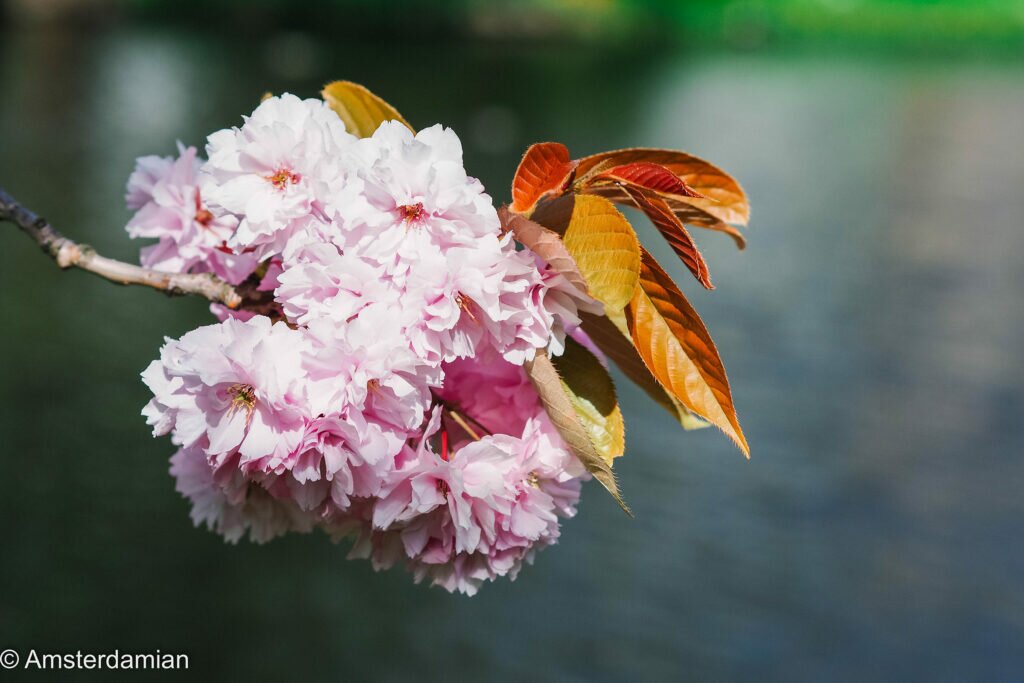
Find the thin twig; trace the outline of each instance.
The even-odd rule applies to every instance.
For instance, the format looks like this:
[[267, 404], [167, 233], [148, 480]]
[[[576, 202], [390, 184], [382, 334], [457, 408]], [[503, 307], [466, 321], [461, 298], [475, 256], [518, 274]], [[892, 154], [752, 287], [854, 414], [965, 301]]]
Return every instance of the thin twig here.
[[242, 303], [242, 298], [233, 286], [209, 273], [193, 274], [168, 272], [149, 269], [100, 256], [90, 245], [81, 244], [63, 236], [44, 219], [22, 205], [0, 187], [0, 221], [10, 221], [35, 241], [57, 264], [62, 269], [76, 267], [121, 285], [141, 285], [164, 291], [170, 295], [197, 295], [236, 309]]
[[471, 437], [478, 442], [481, 438], [469, 425], [460, 413], [450, 408], [445, 408], [445, 410], [450, 417]]
[[479, 441], [481, 438], [478, 433], [468, 425], [471, 423], [481, 432], [487, 435], [493, 434], [489, 429], [467, 413], [462, 412], [458, 405], [445, 400], [438, 396], [436, 392], [432, 391], [433, 398], [442, 407], [445, 414], [449, 415], [456, 424], [475, 440]]

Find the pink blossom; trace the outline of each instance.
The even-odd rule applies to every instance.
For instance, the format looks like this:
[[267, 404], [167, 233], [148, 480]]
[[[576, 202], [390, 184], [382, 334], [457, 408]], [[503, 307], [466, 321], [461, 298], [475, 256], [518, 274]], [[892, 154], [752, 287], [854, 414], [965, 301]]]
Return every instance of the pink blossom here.
[[384, 482], [393, 472], [395, 455], [403, 445], [406, 434], [385, 425], [369, 422], [358, 410], [345, 415], [317, 418], [309, 423], [302, 441], [289, 468], [291, 493], [304, 509], [314, 509], [324, 504], [329, 496], [331, 508], [328, 512], [345, 511], [350, 507], [353, 497], [365, 498], [377, 495]]
[[286, 257], [277, 296], [290, 320], [302, 324], [323, 317], [343, 326], [359, 316], [363, 310], [377, 303], [390, 311], [389, 329], [399, 328], [414, 351], [427, 365], [474, 356], [485, 348], [494, 348], [512, 362], [521, 363], [533, 356], [537, 348], [549, 347], [560, 353], [565, 330], [579, 324], [576, 303], [587, 297], [579, 292], [576, 298], [555, 287], [567, 285], [528, 252], [518, 252], [510, 235], [501, 236], [497, 213], [479, 182], [465, 175], [460, 142], [452, 131], [436, 126], [413, 135], [404, 125], [387, 121], [370, 137], [347, 146], [344, 161], [350, 184], [358, 181], [363, 202], [337, 201], [332, 204], [337, 231], [330, 236], [330, 244], [308, 240]]
[[[169, 434], [179, 449], [171, 461], [178, 489], [192, 501], [192, 517], [233, 541], [246, 534], [260, 542], [285, 532], [321, 528], [335, 537], [355, 537], [351, 557], [368, 557], [377, 569], [404, 563], [416, 580], [470, 594], [495, 577], [515, 577], [521, 566], [559, 538], [561, 520], [573, 516], [586, 473], [552, 426], [522, 365], [542, 348], [560, 354], [566, 334], [579, 334], [579, 311], [601, 312], [600, 305], [499, 229], [498, 215], [479, 182], [465, 174], [459, 137], [438, 125], [415, 134], [399, 123], [385, 122], [371, 137], [356, 141], [324, 103], [286, 95], [263, 102], [241, 127], [211, 134], [203, 173], [192, 149], [178, 161], [143, 158], [129, 186], [129, 202], [141, 209], [132, 230], [151, 231], [177, 260], [166, 267], [201, 270], [246, 262], [244, 275], [265, 297], [236, 311], [215, 305], [210, 309], [220, 321], [168, 341], [142, 376], [154, 395], [143, 412], [156, 435]], [[188, 199], [208, 205], [219, 241], [196, 245], [197, 217], [184, 208]], [[180, 260], [196, 251], [198, 261]]]
[[[372, 512], [352, 531], [358, 536], [352, 553], [373, 558], [376, 566], [387, 567], [404, 560], [417, 580], [427, 580], [448, 590], [473, 594], [484, 581], [507, 575], [514, 578], [523, 562], [530, 562], [536, 550], [558, 540], [560, 519], [573, 516], [585, 470], [568, 451], [534, 396], [529, 399], [522, 368], [499, 360], [478, 375], [472, 386], [483, 390], [485, 411], [478, 413], [473, 402], [465, 404], [466, 416], [482, 430], [493, 424], [521, 425], [514, 434], [492, 432], [476, 440], [435, 411], [417, 448], [406, 448], [398, 458], [396, 471], [372, 507]], [[474, 361], [461, 361], [448, 367], [447, 379], [460, 378], [460, 385], [474, 380]], [[514, 418], [495, 419], [494, 400], [502, 395], [510, 398], [506, 411], [522, 409]], [[447, 404], [474, 393], [470, 387], [445, 394]], [[437, 452], [438, 433], [444, 434]]]
[[170, 472], [176, 480], [176, 490], [192, 502], [191, 518], [196, 526], [203, 524], [234, 544], [248, 532], [252, 541], [262, 543], [290, 531], [305, 533], [313, 529], [318, 519], [304, 512], [294, 500], [277, 498], [256, 483], [245, 479], [230, 460], [217, 467], [199, 446], [180, 448], [172, 457]]
[[452, 456], [453, 463], [468, 452], [487, 449], [494, 461], [502, 461], [505, 485], [501, 506], [494, 506], [493, 525], [484, 528], [481, 541], [474, 550], [449, 552], [450, 538], [454, 535], [457, 543], [461, 529], [452, 518], [435, 512], [402, 530], [403, 545], [410, 558], [410, 568], [417, 581], [425, 579], [448, 590], [474, 594], [483, 582], [507, 575], [514, 580], [523, 562], [532, 562], [536, 550], [556, 542], [560, 533], [560, 518], [575, 516], [583, 469], [566, 450], [545, 417], [530, 420], [521, 438], [503, 435], [488, 437], [463, 448]]
[[222, 304], [212, 303], [209, 307], [210, 312], [218, 321], [222, 322], [228, 319], [238, 320], [244, 322], [261, 314], [257, 312], [249, 309], [232, 309]]
[[278, 284], [275, 295], [288, 319], [298, 324], [307, 324], [315, 320], [330, 320], [341, 326], [357, 317], [363, 308], [378, 303], [390, 303], [395, 313], [393, 327], [396, 333], [401, 330], [399, 290], [386, 280], [383, 267], [372, 261], [342, 251], [335, 245], [328, 243], [309, 243], [297, 252], [277, 278]]
[[337, 115], [320, 100], [301, 100], [293, 95], [286, 94], [264, 100], [240, 127], [218, 131], [208, 136], [207, 151], [210, 159], [204, 170], [212, 179], [207, 198], [214, 206], [239, 218], [239, 225], [229, 244], [237, 251], [252, 249], [261, 257], [284, 251], [289, 240], [297, 234], [320, 231], [329, 220], [327, 213], [335, 194], [354, 202], [358, 196], [356, 185], [347, 180], [340, 162], [342, 150], [354, 141]]
[[437, 392], [438, 397], [450, 405], [466, 411], [479, 423], [481, 429], [493, 434], [508, 434], [517, 435], [522, 433], [528, 419], [540, 410], [540, 401], [522, 366], [502, 361], [494, 351], [473, 359], [461, 359], [444, 365], [444, 384]]
[[[411, 556], [442, 552], [473, 552], [485, 541], [493, 540], [496, 513], [507, 511], [505, 478], [515, 463], [487, 440], [470, 443], [451, 455], [433, 453], [428, 447], [429, 440], [440, 427], [440, 411], [436, 411], [415, 455], [404, 470], [399, 472], [386, 489], [382, 491], [373, 513], [373, 525], [384, 530], [396, 523], [406, 522], [441, 508], [445, 511], [444, 518], [450, 521], [452, 534], [430, 540], [425, 530], [410, 531], [402, 537]], [[428, 550], [426, 546], [432, 540], [439, 543]]]
[[140, 262], [145, 267], [174, 272], [211, 272], [234, 284], [243, 281], [256, 267], [256, 259], [250, 254], [236, 255], [224, 249], [225, 242], [232, 237], [238, 221], [232, 216], [212, 213], [205, 199], [206, 178], [199, 173], [202, 163], [193, 147], [185, 148], [179, 144], [179, 158], [149, 156], [140, 158], [128, 182], [126, 204], [136, 212], [127, 225], [128, 234], [134, 238], [156, 238], [158, 242], [141, 250]]
[[363, 184], [362, 193], [368, 205], [360, 208], [358, 215], [346, 215], [345, 245], [381, 262], [389, 261], [394, 270], [404, 270], [421, 256], [423, 237], [440, 246], [476, 246], [477, 238], [497, 234], [499, 226], [496, 210], [478, 180], [468, 177], [463, 166], [461, 143], [454, 132], [437, 124], [414, 135], [402, 123], [383, 122], [373, 136], [358, 141], [346, 149], [347, 163]]
[[372, 476], [382, 480], [393, 468], [393, 457], [404, 445], [409, 431], [417, 429], [431, 400], [429, 385], [439, 382], [439, 371], [415, 372], [415, 366], [408, 364], [412, 353], [386, 346], [354, 351], [343, 338], [333, 336], [335, 329], [322, 325], [295, 331], [283, 323], [272, 324], [262, 315], [243, 322], [232, 319], [196, 330], [164, 346], [160, 357], [142, 375], [155, 395], [144, 411], [156, 434], [171, 433], [174, 443], [191, 447], [198, 443], [209, 456], [225, 462], [237, 452], [241, 456], [236, 467], [244, 474], [289, 475], [298, 485], [314, 481], [332, 482], [337, 474], [344, 480], [332, 494], [342, 506], [348, 495], [367, 495], [381, 487], [377, 480], [355, 490], [359, 466], [372, 467]]
[[602, 304], [578, 288], [562, 275], [525, 247], [518, 254], [523, 258], [532, 258], [540, 274], [541, 284], [531, 289], [529, 310], [535, 313], [536, 318], [530, 320], [527, 326], [533, 326], [535, 335], [540, 330], [545, 330], [549, 336], [547, 350], [552, 355], [561, 355], [564, 351], [564, 341], [566, 334], [574, 334], [581, 324], [580, 313], [584, 312], [596, 315], [604, 315], [604, 308]]
[[272, 464], [287, 457], [299, 444], [309, 411], [304, 396], [303, 352], [307, 342], [302, 334], [280, 323], [273, 326], [265, 316], [257, 316], [245, 322], [231, 319], [191, 331], [179, 340], [168, 340], [162, 350], [160, 359], [151, 363], [143, 374], [143, 380], [155, 394], [143, 412], [157, 436], [173, 430], [172, 441], [187, 448], [201, 442], [207, 455], [217, 456], [240, 452], [242, 466], [255, 462]]
[[338, 410], [340, 406], [355, 406], [379, 423], [414, 432], [419, 429], [432, 400], [431, 388], [441, 384], [441, 368], [425, 365], [406, 345], [388, 336], [389, 311], [383, 306], [373, 305], [364, 310], [358, 318], [341, 327], [336, 327], [326, 321], [316, 321], [307, 328], [306, 336], [315, 341], [313, 354], [306, 360], [308, 378], [307, 391], [313, 412], [319, 414]]

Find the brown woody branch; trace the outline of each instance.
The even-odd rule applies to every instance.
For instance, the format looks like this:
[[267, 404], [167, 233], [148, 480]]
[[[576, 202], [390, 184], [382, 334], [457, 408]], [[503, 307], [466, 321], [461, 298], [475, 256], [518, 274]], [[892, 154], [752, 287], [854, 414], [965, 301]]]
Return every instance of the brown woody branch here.
[[204, 273], [198, 274], [176, 273], [149, 269], [100, 256], [90, 245], [78, 243], [62, 235], [45, 220], [19, 203], [0, 187], [0, 221], [10, 221], [30, 237], [63, 269], [76, 267], [121, 285], [141, 285], [164, 291], [169, 295], [197, 295], [232, 308], [236, 308], [242, 303], [242, 298], [233, 286], [211, 274]]

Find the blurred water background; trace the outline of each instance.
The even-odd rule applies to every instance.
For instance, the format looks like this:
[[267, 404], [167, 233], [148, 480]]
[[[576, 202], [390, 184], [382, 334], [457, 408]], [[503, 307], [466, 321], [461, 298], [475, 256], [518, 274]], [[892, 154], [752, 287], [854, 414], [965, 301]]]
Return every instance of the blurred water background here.
[[137, 155], [173, 152], [175, 140], [201, 146], [207, 132], [238, 123], [266, 90], [313, 96], [328, 79], [356, 79], [387, 98], [417, 127], [443, 121], [462, 136], [467, 166], [503, 202], [521, 151], [535, 140], [562, 140], [575, 156], [635, 144], [682, 148], [715, 161], [742, 180], [753, 203], [753, 220], [745, 253], [720, 234], [697, 234], [719, 289], [702, 292], [643, 223], [645, 235], [704, 317], [722, 352], [754, 457], [748, 462], [713, 430], [685, 434], [626, 382], [620, 382], [631, 446], [616, 468], [637, 519], [627, 519], [595, 484], [587, 485], [579, 517], [564, 524], [563, 539], [514, 582], [491, 583], [473, 600], [414, 585], [400, 569], [379, 575], [318, 535], [234, 547], [193, 526], [166, 470], [171, 444], [153, 440], [138, 412], [148, 396], [138, 377], [163, 340], [209, 321], [204, 303], [113, 286], [80, 272], [61, 273], [11, 226], [0, 225], [0, 649], [187, 652], [195, 675], [206, 680], [866, 681], [1015, 681], [1024, 679], [1024, 498], [1024, 62], [1024, 2], [822, 1], [427, 3], [204, 3], [21, 0], [7, 3], [0, 26], [0, 184], [64, 232], [129, 261], [139, 248], [124, 235], [123, 187]]

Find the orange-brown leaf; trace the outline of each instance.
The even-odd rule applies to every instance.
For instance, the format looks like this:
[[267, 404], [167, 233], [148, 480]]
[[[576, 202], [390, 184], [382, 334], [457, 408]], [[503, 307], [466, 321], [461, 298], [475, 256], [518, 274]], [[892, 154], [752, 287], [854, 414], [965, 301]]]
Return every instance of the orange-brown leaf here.
[[633, 344], [623, 312], [611, 312], [607, 315], [597, 315], [584, 312], [580, 314], [582, 322], [582, 329], [590, 340], [622, 371], [624, 375], [667, 411], [687, 430], [698, 429], [709, 426], [707, 422], [696, 416], [666, 391], [649, 370]]
[[670, 245], [672, 249], [701, 284], [708, 289], [713, 289], [706, 263], [691, 236], [663, 199], [630, 186], [623, 187], [638, 208], [644, 212]]
[[590, 178], [589, 182], [609, 181], [633, 186], [654, 192], [661, 195], [674, 195], [682, 197], [699, 198], [703, 196], [695, 190], [687, 185], [685, 181], [663, 166], [658, 164], [647, 162], [637, 162], [614, 167], [596, 174]]
[[[592, 173], [604, 171], [611, 167], [639, 162], [647, 162], [663, 166], [686, 182], [690, 186], [705, 198], [687, 198], [686, 203], [698, 208], [722, 222], [743, 225], [748, 223], [750, 215], [749, 203], [743, 189], [735, 179], [720, 168], [700, 158], [680, 151], [648, 148], [632, 148], [606, 152], [582, 158], [578, 161], [577, 176], [582, 178]], [[690, 220], [680, 216], [684, 223], [692, 223], [707, 227], [698, 221]]]
[[343, 121], [349, 133], [361, 138], [370, 137], [384, 121], [394, 120], [400, 122], [415, 133], [415, 131], [395, 108], [363, 86], [349, 81], [336, 81], [325, 86], [322, 92], [323, 99]]
[[588, 290], [586, 281], [558, 233], [523, 216], [511, 212], [503, 205], [498, 212], [503, 229], [511, 231], [517, 241], [549, 264], [554, 270], [562, 275], [582, 292], [587, 294]]
[[526, 151], [513, 179], [511, 211], [528, 216], [541, 198], [547, 195], [562, 191], [571, 180], [575, 166], [569, 155], [568, 149], [563, 144], [547, 142], [531, 145]]
[[671, 279], [649, 253], [643, 250], [640, 283], [626, 311], [627, 324], [637, 350], [648, 368], [668, 391], [688, 408], [724, 431], [749, 458], [749, 448], [739, 424], [724, 367], [717, 350], [701, 319]]

